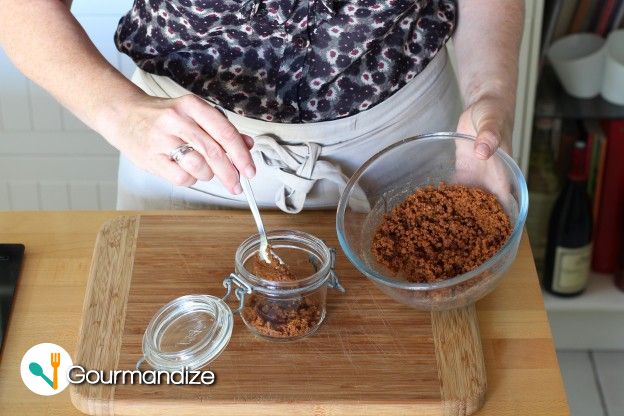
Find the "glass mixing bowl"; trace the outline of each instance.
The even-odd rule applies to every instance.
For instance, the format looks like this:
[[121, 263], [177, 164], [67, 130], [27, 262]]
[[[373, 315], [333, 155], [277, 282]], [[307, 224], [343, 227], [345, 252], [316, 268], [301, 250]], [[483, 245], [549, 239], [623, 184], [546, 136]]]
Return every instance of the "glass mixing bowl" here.
[[[516, 255], [528, 209], [528, 193], [525, 180], [517, 164], [503, 150], [498, 150], [487, 160], [479, 160], [473, 155], [474, 137], [455, 133], [434, 133], [409, 138], [393, 144], [375, 155], [362, 165], [351, 177], [340, 199], [337, 211], [337, 233], [341, 247], [354, 266], [388, 295], [400, 302], [421, 310], [443, 310], [461, 307], [473, 303], [493, 290], [504, 274]], [[510, 219], [513, 229], [506, 243], [490, 258], [474, 270], [448, 279], [430, 283], [413, 283], [392, 274], [389, 270], [375, 261], [370, 250], [373, 235], [384, 215], [418, 188], [427, 185], [437, 185], [442, 181], [448, 184], [460, 184], [479, 187], [495, 194]]]

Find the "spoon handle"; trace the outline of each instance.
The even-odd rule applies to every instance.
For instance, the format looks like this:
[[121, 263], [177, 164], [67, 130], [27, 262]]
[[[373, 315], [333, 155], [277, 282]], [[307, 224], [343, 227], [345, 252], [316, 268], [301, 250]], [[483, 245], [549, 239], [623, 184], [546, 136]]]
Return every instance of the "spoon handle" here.
[[258, 230], [260, 236], [261, 244], [265, 246], [268, 245], [268, 241], [264, 227], [257, 204], [255, 200], [254, 194], [248, 179], [241, 175], [240, 180], [241, 186], [246, 197], [251, 211], [257, 226]]
[[[270, 263], [270, 259], [268, 255], [268, 241], [264, 227], [251, 186], [248, 179], [242, 175], [239, 175], [239, 179], [253, 216], [257, 226], [260, 238], [260, 254], [261, 258], [268, 263]], [[223, 108], [215, 104], [214, 108], [220, 112], [227, 120], [228, 118], [227, 114]]]

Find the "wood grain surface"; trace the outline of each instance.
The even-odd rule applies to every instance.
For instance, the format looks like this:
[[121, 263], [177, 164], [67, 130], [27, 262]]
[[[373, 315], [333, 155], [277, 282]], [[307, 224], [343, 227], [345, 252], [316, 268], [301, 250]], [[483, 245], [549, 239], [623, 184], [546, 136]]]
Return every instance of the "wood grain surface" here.
[[475, 308], [472, 306], [459, 309], [431, 313], [432, 330], [435, 347], [437, 369], [444, 415], [469, 415], [478, 410], [484, 403], [486, 391], [486, 371], [483, 357], [481, 340], [478, 325], [478, 320]]
[[[76, 364], [88, 363], [88, 369], [113, 370], [118, 368], [119, 359], [126, 314], [128, 295], [132, 278], [135, 252], [139, 227], [139, 216], [126, 216], [115, 218], [106, 222], [98, 233], [83, 307], [81, 328], [78, 337], [78, 345], [86, 348], [79, 347], [74, 359]], [[70, 390], [72, 401], [80, 411], [90, 414], [114, 414], [113, 405], [115, 386], [83, 383], [79, 385], [73, 385]]]
[[[0, 213], [0, 241], [25, 243], [27, 250], [25, 265], [18, 288], [0, 368], [0, 414], [74, 415], [80, 413], [71, 406], [68, 390], [54, 397], [39, 397], [28, 391], [19, 378], [19, 363], [24, 352], [38, 342], [54, 342], [64, 347], [76, 358], [79, 323], [96, 233], [101, 224], [119, 214], [115, 212], [89, 212], [85, 213]], [[486, 399], [478, 415], [566, 415], [568, 411], [552, 341], [527, 241], [524, 236], [517, 258], [499, 288], [476, 305], [483, 344], [488, 382]], [[333, 237], [333, 212], [310, 212], [295, 216], [273, 213], [266, 213], [267, 228], [296, 228], [315, 227]], [[212, 219], [218, 230], [218, 224], [232, 221], [245, 237], [253, 231], [253, 222], [245, 212], [228, 211], [174, 213]], [[125, 323], [120, 364], [131, 365], [136, 357], [128, 357], [124, 363], [124, 351], [133, 349], [131, 333], [138, 340], [145, 326], [127, 319]], [[229, 259], [201, 259], [207, 266], [178, 264], [178, 273], [186, 267], [197, 270], [223, 270], [232, 265], [232, 250]], [[358, 340], [343, 346], [328, 346], [324, 348], [350, 352], [354, 365], [359, 364], [358, 352], [363, 342], [371, 342], [362, 336]], [[266, 343], [250, 336], [237, 317], [231, 348], [249, 337], [250, 341]], [[314, 339], [322, 340], [322, 332], [331, 330], [337, 292], [329, 295], [329, 319]], [[262, 415], [263, 409], [249, 392], [238, 389], [236, 395], [247, 400], [247, 407]], [[355, 312], [359, 308], [378, 308], [378, 326], [387, 318], [387, 310], [371, 303], [351, 304]], [[304, 410], [324, 415], [327, 403], [309, 401]], [[400, 354], [403, 342], [387, 343], [382, 346], [386, 355]], [[407, 413], [411, 405], [394, 396], [393, 413]], [[393, 377], [380, 366], [376, 385], [381, 386]], [[405, 380], [405, 391], [414, 398], [432, 393], [421, 388], [412, 394], [409, 380]], [[177, 414], [176, 403], [162, 400], [163, 413]], [[252, 349], [253, 363], [261, 367], [267, 363], [266, 357]], [[371, 412], [391, 414], [376, 402], [370, 404]], [[230, 241], [220, 241], [207, 244], [238, 246], [237, 238], [232, 237]], [[318, 352], [303, 348], [303, 352], [325, 364]], [[218, 387], [228, 372], [215, 369]], [[436, 414], [441, 408], [433, 403], [423, 414]], [[133, 392], [116, 390], [115, 398], [130, 397]], [[332, 380], [324, 380], [320, 387], [328, 390]], [[233, 410], [227, 404], [220, 404], [216, 410]], [[169, 300], [179, 294], [172, 284]], [[128, 296], [149, 296], [134, 293], [131, 286]], [[361, 405], [355, 404], [349, 409], [355, 413]], [[370, 283], [367, 291], [378, 291]], [[218, 286], [201, 282], [209, 289]], [[299, 368], [292, 371], [304, 378]], [[152, 279], [168, 279], [160, 274]], [[213, 277], [219, 284], [223, 276]], [[264, 383], [269, 378], [263, 378], [256, 383]], [[124, 403], [129, 410], [133, 403]], [[139, 255], [140, 238], [136, 244]], [[141, 413], [139, 408], [130, 411]], [[364, 290], [359, 296], [367, 296]], [[282, 409], [290, 409], [286, 403]]]
[[[388, 298], [361, 275], [340, 253], [337, 258], [336, 271], [347, 291], [344, 295], [330, 291], [328, 298], [328, 319], [313, 336], [292, 343], [275, 343], [254, 337], [238, 318], [228, 348], [208, 367], [217, 374], [218, 382], [212, 387], [131, 385], [78, 387], [72, 389], [72, 400], [78, 408], [91, 414], [132, 415], [145, 413], [170, 414], [191, 415], [208, 410], [240, 415], [270, 415], [294, 412], [298, 414], [381, 414], [407, 410], [424, 414], [452, 416], [470, 414], [479, 408], [485, 393], [485, 374], [476, 313], [472, 307], [449, 313], [417, 312]], [[237, 226], [237, 218], [225, 215], [221, 218], [160, 216], [122, 218], [106, 224], [97, 240], [78, 347], [77, 362], [89, 369], [132, 369], [141, 355], [142, 335], [154, 313], [163, 305], [176, 297], [191, 294], [224, 295], [222, 279], [234, 270], [234, 254], [238, 246], [249, 235], [250, 229]], [[333, 218], [324, 218], [298, 227], [321, 238], [331, 247], [337, 247]], [[120, 236], [135, 236], [136, 244], [119, 245]], [[130, 253], [123, 247], [136, 247]], [[432, 327], [432, 318], [437, 324], [436, 331]]]

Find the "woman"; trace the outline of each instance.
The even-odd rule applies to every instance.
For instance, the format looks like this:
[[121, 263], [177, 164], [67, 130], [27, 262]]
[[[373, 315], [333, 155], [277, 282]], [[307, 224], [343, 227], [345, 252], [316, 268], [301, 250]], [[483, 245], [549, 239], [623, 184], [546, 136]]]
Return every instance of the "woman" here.
[[[102, 57], [68, 9], [72, 0], [0, 0], [0, 43], [15, 64], [120, 151], [118, 203], [119, 209], [165, 209], [210, 206], [244, 206], [239, 174], [250, 177], [261, 206], [277, 206], [287, 212], [334, 206], [347, 177], [372, 154], [400, 139], [426, 132], [455, 130], [476, 136], [474, 158], [486, 159], [500, 146], [509, 151], [513, 121], [518, 55], [524, 8], [522, 0], [275, 0], [135, 0], [132, 10], [120, 20], [114, 39], [119, 50], [129, 55], [139, 67], [131, 83]], [[453, 35], [458, 65], [458, 87], [446, 55], [445, 42]]]

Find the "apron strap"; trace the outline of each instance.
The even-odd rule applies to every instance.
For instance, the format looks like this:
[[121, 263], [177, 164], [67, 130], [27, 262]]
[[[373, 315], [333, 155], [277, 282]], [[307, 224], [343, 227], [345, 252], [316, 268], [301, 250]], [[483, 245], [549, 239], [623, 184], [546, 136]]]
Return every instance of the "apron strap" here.
[[[326, 160], [320, 159], [322, 146], [314, 142], [309, 142], [297, 145], [283, 145], [269, 135], [254, 136], [254, 146], [251, 152], [258, 156], [258, 160], [267, 167], [281, 184], [275, 193], [275, 204], [284, 212], [294, 214], [302, 210], [308, 194], [318, 180], [328, 180], [338, 186], [340, 195], [345, 188], [348, 178], [338, 166]], [[365, 207], [369, 206], [368, 201], [362, 191], [358, 190], [351, 199]]]

